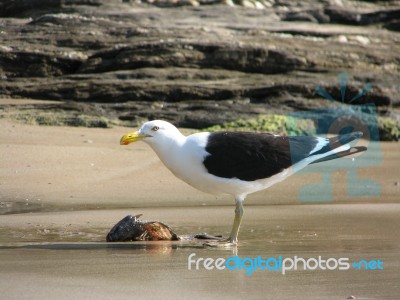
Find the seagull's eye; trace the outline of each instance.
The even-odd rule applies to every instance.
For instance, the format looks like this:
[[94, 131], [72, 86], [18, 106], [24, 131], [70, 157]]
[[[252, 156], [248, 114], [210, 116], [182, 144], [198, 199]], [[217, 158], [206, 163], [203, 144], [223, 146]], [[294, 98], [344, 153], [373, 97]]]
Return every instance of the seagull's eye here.
[[155, 126], [150, 129], [153, 131], [158, 131], [159, 129], [159, 127], [157, 126]]

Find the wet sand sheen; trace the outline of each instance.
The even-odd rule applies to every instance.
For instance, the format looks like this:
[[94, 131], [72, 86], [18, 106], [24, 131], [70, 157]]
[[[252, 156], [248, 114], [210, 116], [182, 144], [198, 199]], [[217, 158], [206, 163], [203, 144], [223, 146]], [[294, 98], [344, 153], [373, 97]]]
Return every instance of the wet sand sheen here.
[[[273, 299], [290, 299], [297, 296], [303, 299], [345, 299], [350, 295], [355, 295], [359, 299], [397, 299], [400, 287], [399, 262], [400, 256], [399, 221], [400, 204], [355, 204], [351, 205], [299, 205], [277, 206], [248, 206], [237, 250], [238, 257], [292, 257], [336, 258], [347, 257], [351, 261], [379, 259], [384, 262], [384, 270], [343, 270], [289, 271], [284, 276], [278, 271], [258, 270], [250, 275], [245, 275], [245, 270], [188, 270], [188, 256], [195, 252], [196, 257], [227, 258], [236, 255], [236, 251], [206, 248], [199, 242], [142, 242], [119, 244], [108, 244], [104, 242], [104, 233], [115, 218], [124, 215], [125, 210], [68, 212], [2, 216], [0, 223], [3, 230], [21, 230], [29, 235], [25, 238], [8, 235], [3, 232], [0, 250], [0, 286], [9, 299], [30, 299], [49, 298], [70, 299], [71, 295], [78, 298], [120, 299], [129, 298], [135, 295], [144, 298], [172, 298], [179, 295], [196, 299], [218, 295], [217, 299], [240, 298], [261, 299], [265, 297]], [[141, 209], [140, 213], [157, 218], [161, 217], [181, 234], [207, 231], [211, 233], [228, 233], [233, 209], [226, 207], [200, 207], [194, 208]], [[72, 238], [63, 237], [62, 226], [67, 219], [81, 229], [80, 234]], [[38, 223], [54, 231], [59, 231], [59, 236], [44, 237], [34, 228]], [[86, 217], [89, 221], [90, 226], [78, 226]]]

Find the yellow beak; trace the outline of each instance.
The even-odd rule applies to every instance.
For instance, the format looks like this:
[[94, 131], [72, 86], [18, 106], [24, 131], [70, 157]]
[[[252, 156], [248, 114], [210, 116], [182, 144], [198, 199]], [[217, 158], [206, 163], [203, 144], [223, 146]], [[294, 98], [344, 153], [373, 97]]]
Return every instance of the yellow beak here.
[[122, 145], [127, 145], [133, 142], [139, 141], [147, 137], [150, 137], [150, 135], [140, 135], [139, 132], [131, 132], [126, 134], [121, 138], [120, 143]]

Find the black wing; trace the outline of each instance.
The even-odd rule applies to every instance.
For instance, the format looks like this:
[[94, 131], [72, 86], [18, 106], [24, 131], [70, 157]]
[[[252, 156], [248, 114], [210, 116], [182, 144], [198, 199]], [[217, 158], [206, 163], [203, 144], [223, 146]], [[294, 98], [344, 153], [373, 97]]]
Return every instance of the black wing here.
[[206, 148], [206, 150], [209, 154], [203, 162], [209, 173], [219, 177], [228, 178], [237, 178], [246, 181], [253, 181], [258, 179], [267, 178], [279, 173], [297, 162], [309, 156], [311, 152], [319, 141], [314, 137], [297, 137], [275, 136], [270, 134], [262, 133], [232, 132], [218, 132], [210, 134]]
[[209, 173], [219, 177], [228, 178], [237, 178], [246, 181], [252, 181], [273, 176], [281, 172], [285, 169], [306, 158], [316, 155], [326, 154], [328, 155], [313, 162], [320, 162], [342, 157], [367, 150], [367, 147], [354, 147], [344, 151], [337, 153], [332, 150], [361, 137], [362, 132], [355, 132], [330, 138], [329, 139], [305, 136], [275, 136], [270, 134], [264, 133], [228, 132], [219, 132], [217, 133], [211, 133], [207, 143], [206, 150], [209, 154], [203, 162]]

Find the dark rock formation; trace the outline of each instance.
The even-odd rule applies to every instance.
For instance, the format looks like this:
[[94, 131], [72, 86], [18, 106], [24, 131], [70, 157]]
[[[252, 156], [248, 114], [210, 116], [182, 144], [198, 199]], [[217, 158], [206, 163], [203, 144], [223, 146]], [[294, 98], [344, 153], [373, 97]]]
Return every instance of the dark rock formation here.
[[[116, 0], [53, 0], [41, 1], [15, 0], [0, 3], [0, 96], [5, 97], [78, 101], [81, 105], [71, 105], [74, 111], [80, 110], [86, 114], [107, 117], [130, 126], [147, 119], [162, 118], [181, 126], [201, 128], [241, 118], [250, 118], [260, 114], [284, 113], [327, 108], [333, 104], [316, 93], [316, 88], [321, 85], [333, 99], [353, 105], [372, 103], [376, 105], [379, 114], [398, 118], [400, 99], [399, 95], [400, 61], [399, 27], [400, 7], [398, 1], [346, 1], [345, 6], [338, 6], [339, 1], [233, 1], [248, 7], [223, 5], [221, 1], [152, 1], [156, 6]], [[346, 96], [342, 99], [338, 75], [341, 71], [348, 74]], [[350, 101], [368, 83], [373, 89], [354, 101]], [[55, 104], [46, 110], [65, 109], [66, 103]], [[261, 9], [247, 8], [252, 5]]]

